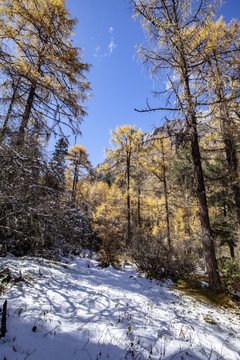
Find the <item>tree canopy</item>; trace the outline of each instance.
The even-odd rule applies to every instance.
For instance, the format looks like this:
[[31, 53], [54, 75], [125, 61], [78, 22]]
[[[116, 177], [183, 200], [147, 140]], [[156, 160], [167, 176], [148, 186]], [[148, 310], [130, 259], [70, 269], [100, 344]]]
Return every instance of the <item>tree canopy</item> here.
[[[76, 24], [76, 19], [72, 19], [66, 7], [64, 0], [49, 0], [45, 1], [35, 0], [18, 0], [1, 2], [0, 6], [2, 47], [6, 49], [1, 58], [1, 66], [5, 75], [4, 83], [14, 83], [12, 96], [11, 113], [17, 104], [16, 99], [21, 99], [18, 115], [18, 141], [22, 144], [26, 131], [30, 130], [41, 135], [49, 135], [62, 129], [62, 125], [68, 125], [74, 133], [79, 133], [81, 120], [86, 114], [83, 103], [88, 96], [87, 92], [90, 88], [89, 84], [86, 79], [85, 74], [89, 69], [89, 65], [82, 61], [81, 49], [73, 46], [70, 39], [73, 33], [73, 29]], [[7, 123], [1, 131], [5, 131]]]

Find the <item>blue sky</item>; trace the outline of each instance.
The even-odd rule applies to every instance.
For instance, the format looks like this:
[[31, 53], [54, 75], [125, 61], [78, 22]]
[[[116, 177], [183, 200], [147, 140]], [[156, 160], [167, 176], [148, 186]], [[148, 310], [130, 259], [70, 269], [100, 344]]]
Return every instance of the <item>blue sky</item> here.
[[[67, 0], [66, 5], [72, 16], [78, 18], [78, 24], [75, 30], [74, 45], [82, 48], [85, 61], [93, 66], [87, 76], [92, 88], [92, 98], [85, 103], [88, 114], [81, 126], [82, 136], [75, 139], [74, 135], [70, 140], [70, 146], [75, 143], [85, 145], [91, 162], [95, 166], [104, 159], [104, 147], [109, 147], [110, 129], [116, 129], [117, 125], [135, 124], [137, 129], [141, 128], [143, 132], [150, 131], [154, 128], [162, 125], [164, 121], [164, 115], [159, 112], [151, 113], [137, 113], [134, 108], [144, 109], [147, 97], [153, 106], [160, 106], [161, 101], [153, 98], [152, 91], [158, 89], [158, 82], [149, 78], [145, 69], [138, 61], [135, 46], [145, 43], [144, 35], [139, 23], [133, 20], [127, 0]], [[220, 13], [225, 16], [225, 21], [229, 21], [234, 17], [239, 19], [240, 9], [240, 0], [227, 0]]]

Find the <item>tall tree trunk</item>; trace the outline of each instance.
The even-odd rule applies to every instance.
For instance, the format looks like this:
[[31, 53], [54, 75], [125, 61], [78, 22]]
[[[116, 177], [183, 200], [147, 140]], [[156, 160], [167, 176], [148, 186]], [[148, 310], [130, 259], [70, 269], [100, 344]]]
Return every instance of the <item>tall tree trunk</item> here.
[[138, 218], [138, 226], [141, 227], [141, 188], [139, 184], [138, 186], [138, 204], [137, 208], [138, 214], [137, 212]]
[[126, 167], [127, 183], [127, 244], [129, 245], [131, 241], [131, 207], [130, 190], [130, 154], [127, 155], [126, 163], [127, 169]]
[[215, 254], [215, 250], [213, 240], [211, 236], [211, 231], [206, 194], [201, 159], [198, 137], [196, 115], [190, 89], [189, 80], [186, 63], [183, 55], [182, 54], [183, 66], [184, 71], [182, 73], [183, 82], [185, 99], [187, 107], [187, 123], [190, 137], [191, 147], [191, 151], [193, 163], [196, 182], [196, 195], [198, 202], [199, 213], [201, 228], [202, 241], [204, 252], [207, 271], [209, 279], [209, 286], [212, 290], [217, 291], [222, 289], [220, 277], [217, 268], [218, 268]]
[[231, 257], [233, 260], [235, 258], [235, 254], [234, 247], [232, 244], [229, 244], [229, 248]]
[[30, 119], [31, 112], [33, 105], [35, 96], [36, 88], [36, 84], [32, 84], [32, 85], [29, 92], [27, 102], [24, 113], [23, 114], [21, 123], [19, 128], [17, 141], [19, 145], [22, 145], [24, 141], [26, 129], [28, 125], [29, 117]]
[[196, 127], [196, 123], [192, 123], [190, 130], [191, 142], [192, 156], [197, 185], [196, 188], [196, 192], [198, 203], [199, 213], [201, 226], [202, 240], [205, 257], [207, 271], [209, 279], [209, 285], [211, 289], [217, 291], [221, 289], [221, 285], [220, 278], [219, 274], [217, 270], [217, 264], [213, 240], [211, 236], [211, 231], [208, 210], [204, 181], [199, 147]]
[[[190, 205], [188, 200], [188, 196], [187, 192], [184, 192], [184, 195], [186, 203], [187, 209], [186, 207], [187, 215], [187, 232], [190, 238], [191, 234], [190, 218]], [[191, 249], [191, 245], [190, 248]], [[191, 252], [191, 250], [189, 251]]]
[[73, 181], [72, 190], [72, 200], [75, 204], [76, 200], [76, 191], [78, 180], [79, 167], [78, 163], [75, 164], [74, 173]]
[[169, 214], [168, 197], [168, 193], [167, 182], [165, 164], [165, 156], [164, 152], [163, 141], [161, 140], [162, 153], [163, 167], [163, 175], [164, 193], [165, 202], [166, 220], [167, 237], [168, 249], [168, 256], [170, 261], [172, 254], [172, 247], [171, 240], [170, 227]]
[[14, 89], [10, 104], [8, 110], [3, 126], [2, 130], [1, 128], [0, 139], [0, 143], [2, 143], [5, 137], [8, 125], [9, 119], [11, 115], [13, 106], [15, 102], [18, 89], [18, 88], [20, 81], [20, 76], [17, 81], [17, 83], [14, 87]]

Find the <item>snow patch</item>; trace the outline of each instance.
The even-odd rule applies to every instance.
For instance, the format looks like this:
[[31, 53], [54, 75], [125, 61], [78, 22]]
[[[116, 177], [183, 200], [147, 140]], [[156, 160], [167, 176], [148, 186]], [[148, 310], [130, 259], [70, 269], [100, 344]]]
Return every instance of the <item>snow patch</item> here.
[[240, 331], [239, 316], [221, 308], [218, 309], [198, 302], [190, 298], [180, 297], [179, 293], [171, 287], [172, 281], [162, 283], [142, 277], [130, 264], [120, 271], [111, 266], [103, 269], [99, 267], [95, 257], [86, 252], [84, 258], [73, 257], [60, 263], [26, 257], [19, 259], [12, 257], [1, 258], [1, 269], [8, 267], [15, 274], [21, 273], [28, 281], [19, 283], [14, 286], [8, 284], [0, 298], [0, 304], [8, 299], [7, 326], [7, 335], [0, 340], [0, 359], [15, 360], [44, 360], [48, 359], [69, 360], [75, 359], [88, 360], [106, 359], [119, 360], [124, 359], [151, 360], [209, 359], [240, 360]]

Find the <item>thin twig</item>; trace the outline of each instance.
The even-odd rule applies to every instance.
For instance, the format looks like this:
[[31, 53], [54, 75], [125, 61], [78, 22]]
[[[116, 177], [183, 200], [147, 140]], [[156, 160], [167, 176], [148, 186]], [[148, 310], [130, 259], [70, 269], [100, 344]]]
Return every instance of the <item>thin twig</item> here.
[[36, 349], [35, 349], [25, 357], [24, 360], [31, 356], [35, 351], [36, 353]]
[[44, 337], [48, 335], [48, 334], [52, 332], [60, 326], [58, 325], [52, 329], [45, 334], [44, 333]]

